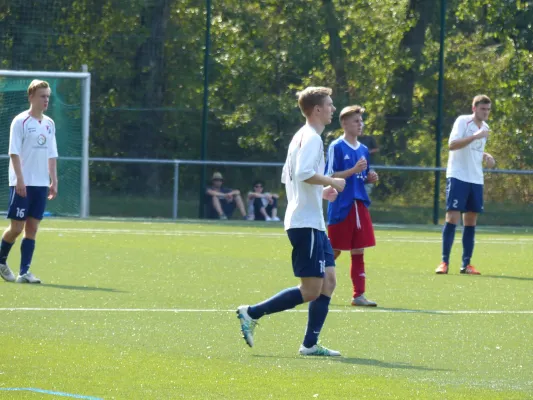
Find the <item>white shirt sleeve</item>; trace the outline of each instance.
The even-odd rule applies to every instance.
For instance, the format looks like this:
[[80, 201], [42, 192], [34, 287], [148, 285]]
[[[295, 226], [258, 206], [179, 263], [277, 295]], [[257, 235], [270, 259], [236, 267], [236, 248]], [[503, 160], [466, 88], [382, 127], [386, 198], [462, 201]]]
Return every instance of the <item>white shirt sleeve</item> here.
[[9, 155], [13, 154], [15, 155], [19, 155], [21, 151], [22, 147], [23, 139], [23, 127], [21, 119], [14, 119], [11, 125], [10, 129], [9, 152], [8, 150]]
[[48, 158], [56, 158], [58, 157], [57, 144], [55, 134], [56, 134], [55, 129], [55, 124], [52, 124], [53, 132], [51, 136], [51, 140], [50, 145], [48, 148]]
[[460, 139], [465, 137], [466, 129], [466, 120], [467, 119], [459, 117], [455, 122], [452, 129], [448, 142], [449, 144], [455, 140]]
[[283, 184], [287, 184], [288, 167], [287, 164], [288, 162], [287, 159], [284, 165], [282, 170], [281, 181]]
[[317, 135], [306, 135], [302, 141], [300, 150], [297, 156], [295, 170], [295, 177], [297, 181], [304, 181], [312, 177], [317, 173], [321, 173], [324, 171], [316, 171], [320, 160], [320, 153], [322, 150], [322, 139]]

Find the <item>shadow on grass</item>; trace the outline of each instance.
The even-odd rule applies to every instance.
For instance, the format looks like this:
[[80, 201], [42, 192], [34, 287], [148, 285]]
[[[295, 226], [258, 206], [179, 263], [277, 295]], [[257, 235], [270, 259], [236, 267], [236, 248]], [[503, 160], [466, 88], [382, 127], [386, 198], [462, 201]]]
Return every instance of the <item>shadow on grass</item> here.
[[351, 358], [341, 357], [339, 358], [331, 358], [334, 360], [343, 363], [360, 365], [369, 366], [373, 366], [382, 368], [401, 369], [408, 369], [424, 371], [452, 371], [449, 369], [434, 368], [423, 366], [419, 366], [401, 362], [388, 362], [374, 359], [358, 358]]
[[478, 277], [479, 278], [485, 278], [504, 279], [520, 280], [527, 281], [533, 281], [533, 277], [519, 277], [515, 276], [497, 275], [483, 275], [483, 274]]
[[39, 285], [33, 285], [36, 287], [42, 287], [62, 289], [70, 290], [89, 291], [98, 291], [118, 293], [126, 293], [125, 291], [119, 290], [112, 288], [95, 287], [89, 286], [80, 286], [66, 285], [50, 284], [42, 283]]
[[297, 358], [304, 359], [321, 360], [319, 359], [355, 365], [372, 366], [381, 368], [400, 369], [408, 369], [424, 371], [453, 371], [448, 369], [433, 368], [424, 366], [419, 366], [401, 362], [388, 362], [374, 359], [342, 357], [314, 357], [310, 356], [306, 357], [296, 356], [293, 357], [289, 356], [260, 355], [254, 354], [253, 357], [264, 358], [281, 358], [292, 359]]

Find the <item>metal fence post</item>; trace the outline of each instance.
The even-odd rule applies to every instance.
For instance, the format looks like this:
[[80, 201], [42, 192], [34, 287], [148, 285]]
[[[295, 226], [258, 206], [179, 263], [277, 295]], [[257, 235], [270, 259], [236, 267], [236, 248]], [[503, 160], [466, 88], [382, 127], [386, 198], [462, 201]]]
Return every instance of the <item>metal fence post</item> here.
[[179, 198], [178, 200], [179, 192], [179, 161], [176, 160], [174, 166], [174, 178], [173, 199], [173, 212], [172, 216], [175, 221], [178, 217], [178, 204]]

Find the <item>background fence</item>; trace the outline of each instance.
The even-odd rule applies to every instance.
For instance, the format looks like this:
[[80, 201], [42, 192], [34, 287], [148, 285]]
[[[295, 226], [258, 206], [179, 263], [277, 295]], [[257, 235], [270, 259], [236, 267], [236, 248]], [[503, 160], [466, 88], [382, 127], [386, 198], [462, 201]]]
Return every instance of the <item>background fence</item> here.
[[[99, 216], [158, 218], [197, 218], [201, 195], [197, 189], [203, 165], [207, 165], [210, 175], [216, 171], [222, 173], [225, 179], [224, 186], [240, 190], [244, 201], [255, 180], [264, 180], [266, 191], [280, 194], [279, 210], [283, 217], [286, 204], [284, 188], [280, 181], [283, 163], [259, 163], [182, 160], [149, 160], [92, 158], [90, 164], [91, 175], [99, 177], [94, 180], [103, 182], [104, 190], [95, 182], [91, 188], [90, 215]], [[445, 174], [441, 173], [441, 186], [443, 190], [439, 194], [438, 209], [434, 210], [433, 192], [435, 185], [435, 168], [380, 166], [372, 166], [378, 171], [381, 181], [401, 180], [405, 182], [400, 190], [394, 193], [389, 193], [390, 187], [380, 182], [372, 188], [371, 196], [373, 203], [371, 208], [373, 221], [385, 223], [407, 223], [426, 224], [432, 222], [435, 210], [440, 218], [444, 218], [445, 201]], [[533, 189], [533, 171], [516, 171], [490, 170], [486, 172], [485, 191], [485, 212], [482, 218], [484, 223], [494, 225], [520, 225], [533, 226], [533, 205], [528, 197]], [[133, 169], [143, 169], [146, 173], [166, 177], [156, 193], [142, 181], [133, 184], [119, 193], [108, 192], [105, 188], [108, 182], [113, 180], [113, 174], [120, 175], [122, 168]], [[236, 211], [233, 218], [240, 218], [240, 214]], [[529, 193], [524, 198], [524, 192]]]

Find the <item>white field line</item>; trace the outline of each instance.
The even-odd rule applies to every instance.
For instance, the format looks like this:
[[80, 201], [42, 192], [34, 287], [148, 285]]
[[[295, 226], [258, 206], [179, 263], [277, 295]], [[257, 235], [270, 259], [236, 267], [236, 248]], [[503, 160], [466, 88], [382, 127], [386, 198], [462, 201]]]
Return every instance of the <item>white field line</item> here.
[[[285, 232], [274, 233], [256, 232], [234, 231], [205, 231], [183, 230], [143, 230], [104, 228], [49, 228], [43, 227], [40, 231], [63, 233], [96, 234], [123, 235], [144, 235], [167, 236], [222, 236], [245, 237], [249, 236], [267, 238], [286, 238]], [[531, 238], [494, 238], [486, 239], [480, 238], [475, 241], [479, 244], [494, 244], [517, 245], [524, 245], [533, 243], [533, 237]], [[403, 236], [388, 236], [385, 238], [379, 238], [379, 242], [417, 243], [442, 243], [440, 238], [431, 239], [417, 238], [411, 238]]]
[[[181, 309], [165, 308], [161, 309], [141, 308], [42, 308], [20, 307], [10, 307], [6, 308], [0, 308], [0, 312], [15, 312], [19, 311], [28, 312], [79, 312], [130, 313], [235, 313], [235, 309]], [[360, 313], [364, 312], [377, 313], [398, 313], [421, 314], [434, 314], [451, 315], [474, 314], [529, 314], [533, 315], [533, 310], [422, 310], [400, 309], [350, 309], [346, 310], [342, 309], [330, 309], [329, 313]], [[288, 310], [284, 312], [299, 313], [307, 313], [309, 310]]]

